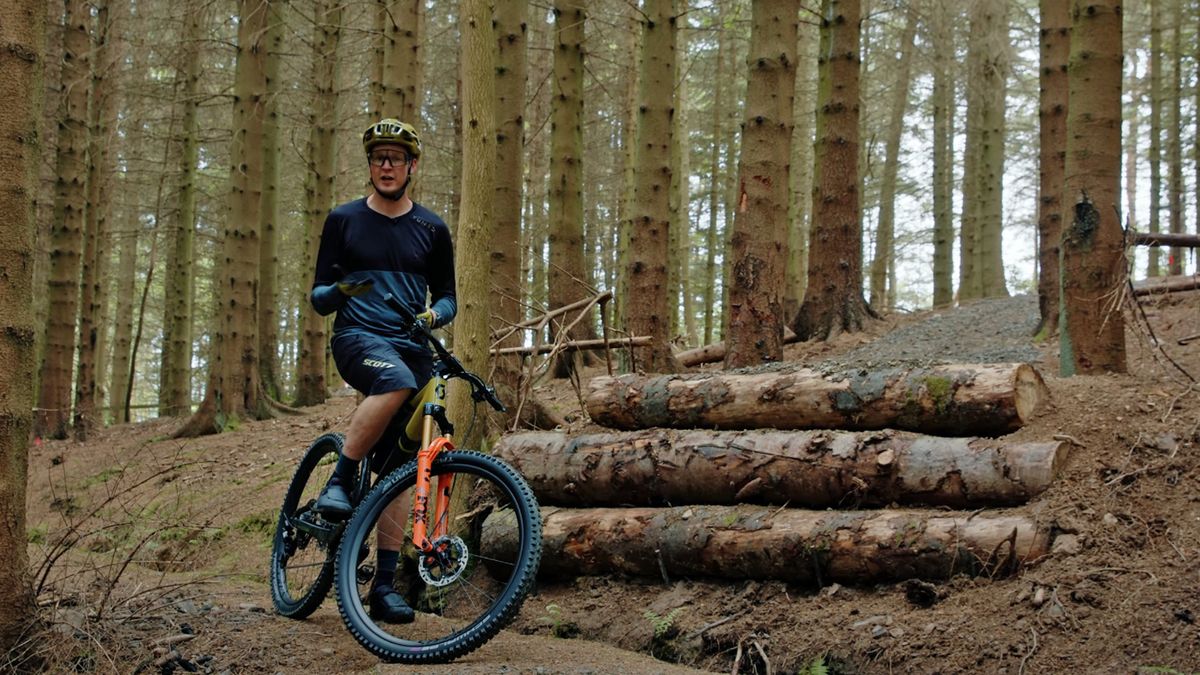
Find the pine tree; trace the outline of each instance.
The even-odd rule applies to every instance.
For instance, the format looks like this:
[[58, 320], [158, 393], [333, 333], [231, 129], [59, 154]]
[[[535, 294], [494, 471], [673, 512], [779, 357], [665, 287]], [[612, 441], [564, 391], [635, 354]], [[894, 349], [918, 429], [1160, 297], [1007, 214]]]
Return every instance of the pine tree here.
[[1039, 334], [1052, 335], [1058, 330], [1060, 279], [1059, 272], [1059, 246], [1062, 234], [1063, 211], [1062, 205], [1066, 135], [1068, 81], [1067, 68], [1070, 50], [1070, 18], [1067, 3], [1062, 0], [1041, 0], [1041, 60], [1039, 121], [1040, 125], [1040, 196], [1038, 204], [1038, 240], [1039, 262], [1038, 292], [1040, 315]]
[[1122, 94], [1122, 21], [1120, 0], [1072, 0], [1072, 12], [1064, 201], [1070, 207], [1062, 242], [1062, 306], [1060, 322], [1060, 365], [1063, 376], [1126, 371], [1124, 324], [1121, 303], [1126, 276], [1123, 233], [1120, 221], [1121, 106]]
[[786, 277], [789, 188], [789, 166], [794, 118], [794, 95], [798, 22], [797, 7], [789, 0], [764, 0], [753, 4], [749, 67], [739, 184], [738, 212], [732, 236], [732, 274], [729, 296], [729, 331], [726, 337], [725, 367], [732, 368], [782, 360], [784, 282]]

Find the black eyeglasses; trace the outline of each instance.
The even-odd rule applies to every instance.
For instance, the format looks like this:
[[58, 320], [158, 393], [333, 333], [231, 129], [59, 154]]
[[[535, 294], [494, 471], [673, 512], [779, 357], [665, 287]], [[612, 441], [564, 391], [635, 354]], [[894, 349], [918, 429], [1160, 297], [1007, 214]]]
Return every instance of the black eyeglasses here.
[[408, 155], [402, 152], [376, 152], [370, 154], [368, 157], [369, 164], [373, 166], [382, 168], [386, 164], [395, 167], [408, 164], [410, 159]]

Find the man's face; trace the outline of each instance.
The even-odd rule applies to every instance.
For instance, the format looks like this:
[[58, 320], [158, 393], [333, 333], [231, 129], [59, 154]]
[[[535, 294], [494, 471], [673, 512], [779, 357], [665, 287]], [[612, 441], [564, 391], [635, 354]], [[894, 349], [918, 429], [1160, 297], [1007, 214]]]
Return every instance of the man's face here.
[[415, 173], [416, 159], [411, 161], [404, 147], [397, 145], [377, 145], [368, 155], [371, 182], [375, 190], [385, 197], [394, 197], [404, 189], [411, 173]]

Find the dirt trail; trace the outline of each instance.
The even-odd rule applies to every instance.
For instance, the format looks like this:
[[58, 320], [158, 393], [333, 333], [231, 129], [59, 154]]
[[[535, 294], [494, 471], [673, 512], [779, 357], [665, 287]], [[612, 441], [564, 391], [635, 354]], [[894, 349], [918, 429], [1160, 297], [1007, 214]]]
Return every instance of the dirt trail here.
[[[939, 585], [808, 588], [769, 582], [714, 583], [702, 580], [589, 578], [539, 587], [510, 630], [462, 661], [440, 670], [381, 667], [381, 672], [693, 672], [647, 655], [715, 672], [767, 672], [794, 672], [818, 660], [835, 673], [936, 672], [1198, 672], [1200, 663], [1200, 391], [1151, 347], [1143, 329], [1129, 328], [1130, 375], [1059, 379], [1053, 345], [1037, 345], [1013, 332], [1030, 305], [1023, 298], [932, 315], [892, 317], [859, 334], [789, 347], [788, 359], [806, 364], [946, 358], [953, 344], [967, 345], [977, 359], [1030, 356], [1046, 377], [1054, 403], [1011, 438], [1025, 442], [1062, 436], [1077, 444], [1063, 478], [1021, 512], [1053, 524], [1065, 544], [1044, 561], [1012, 579], [957, 578]], [[160, 421], [103, 430], [87, 443], [48, 442], [30, 450], [30, 555], [35, 565], [56, 555], [40, 596], [51, 640], [38, 647], [52, 671], [132, 672], [153, 660], [154, 641], [191, 631], [179, 654], [203, 672], [368, 672], [379, 664], [344, 631], [331, 599], [309, 621], [295, 622], [272, 616], [265, 571], [276, 510], [297, 459], [310, 440], [327, 430], [344, 429], [354, 400], [343, 395], [300, 416], [249, 424], [221, 436], [184, 441], [168, 440], [173, 422]], [[1176, 344], [1177, 339], [1200, 332], [1200, 293], [1184, 293], [1146, 307], [1152, 328], [1172, 360], [1200, 377], [1200, 343]], [[553, 381], [538, 392], [580, 429], [588, 429], [569, 384]], [[970, 325], [972, 338], [952, 339]], [[934, 324], [943, 337], [928, 337]]]

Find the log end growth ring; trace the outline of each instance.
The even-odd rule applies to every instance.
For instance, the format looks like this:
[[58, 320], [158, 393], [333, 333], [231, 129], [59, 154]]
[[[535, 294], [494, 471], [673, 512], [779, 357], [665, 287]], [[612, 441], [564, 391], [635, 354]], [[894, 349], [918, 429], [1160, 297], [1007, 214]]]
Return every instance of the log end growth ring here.
[[1022, 424], [1027, 423], [1049, 398], [1049, 391], [1041, 375], [1030, 364], [1022, 364], [1016, 369], [1015, 380], [1015, 403], [1017, 415]]

